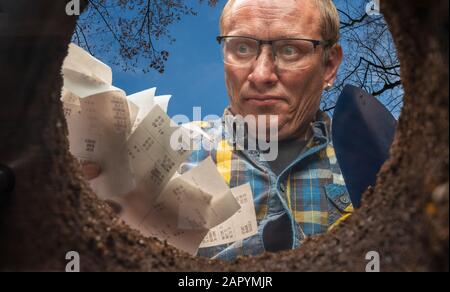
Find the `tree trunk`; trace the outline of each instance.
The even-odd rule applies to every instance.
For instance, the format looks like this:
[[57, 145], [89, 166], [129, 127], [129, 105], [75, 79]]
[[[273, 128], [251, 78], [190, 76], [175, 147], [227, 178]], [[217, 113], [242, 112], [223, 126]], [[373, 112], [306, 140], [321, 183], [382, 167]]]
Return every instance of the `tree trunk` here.
[[329, 234], [307, 241], [301, 249], [276, 255], [268, 254], [252, 258], [243, 258], [234, 263], [219, 263], [193, 258], [153, 239], [145, 239], [119, 221], [105, 204], [98, 200], [82, 180], [77, 163], [68, 152], [67, 129], [59, 99], [62, 82], [60, 71], [75, 26], [76, 18], [65, 15], [66, 1], [42, 0], [17, 0], [3, 8], [8, 14], [0, 12], [0, 87], [2, 91], [0, 113], [0, 163], [10, 166], [16, 174], [17, 182], [15, 190], [8, 197], [0, 199], [0, 270], [47, 270], [64, 271], [67, 262], [65, 256], [68, 251], [76, 251], [81, 255], [81, 271], [215, 271], [222, 270], [245, 271], [331, 271], [364, 271], [367, 262], [364, 255], [370, 251], [379, 252], [383, 271], [419, 271], [448, 270], [448, 211], [448, 133], [448, 1], [404, 1], [398, 0], [382, 1], [383, 10], [395, 40], [402, 66], [402, 78], [405, 89], [405, 103], [391, 157], [380, 172], [376, 188], [366, 192], [362, 208], [346, 222]]

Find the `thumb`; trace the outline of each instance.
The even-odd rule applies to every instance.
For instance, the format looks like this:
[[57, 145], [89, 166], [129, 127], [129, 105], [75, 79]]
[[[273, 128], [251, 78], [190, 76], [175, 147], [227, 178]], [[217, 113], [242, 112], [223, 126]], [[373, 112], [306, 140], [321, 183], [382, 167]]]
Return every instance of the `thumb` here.
[[84, 162], [82, 165], [82, 171], [85, 178], [85, 179], [90, 180], [94, 179], [100, 175], [101, 171], [101, 169], [99, 165], [95, 163], [89, 162]]

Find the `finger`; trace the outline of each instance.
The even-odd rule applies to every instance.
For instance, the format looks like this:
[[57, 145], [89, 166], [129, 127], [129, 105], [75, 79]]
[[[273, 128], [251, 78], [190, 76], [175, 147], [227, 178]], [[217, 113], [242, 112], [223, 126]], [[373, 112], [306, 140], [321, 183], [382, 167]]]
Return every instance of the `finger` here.
[[101, 171], [101, 169], [99, 165], [94, 163], [92, 163], [86, 162], [88, 163], [83, 163], [82, 167], [82, 171], [85, 178], [85, 179], [90, 180], [91, 180], [99, 176]]

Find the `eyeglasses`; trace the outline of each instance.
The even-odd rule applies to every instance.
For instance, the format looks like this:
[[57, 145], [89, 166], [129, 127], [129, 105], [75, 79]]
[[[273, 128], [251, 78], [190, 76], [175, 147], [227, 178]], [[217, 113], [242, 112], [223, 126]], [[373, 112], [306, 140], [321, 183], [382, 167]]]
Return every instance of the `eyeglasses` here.
[[317, 46], [329, 46], [329, 42], [317, 40], [291, 38], [287, 39], [269, 40], [259, 40], [251, 37], [235, 36], [220, 36], [216, 39], [222, 47], [223, 59], [225, 63], [234, 66], [246, 68], [251, 67], [261, 54], [263, 45], [270, 45], [272, 48], [272, 52], [276, 66], [281, 69], [292, 70], [305, 68], [309, 66], [311, 58], [316, 52]]

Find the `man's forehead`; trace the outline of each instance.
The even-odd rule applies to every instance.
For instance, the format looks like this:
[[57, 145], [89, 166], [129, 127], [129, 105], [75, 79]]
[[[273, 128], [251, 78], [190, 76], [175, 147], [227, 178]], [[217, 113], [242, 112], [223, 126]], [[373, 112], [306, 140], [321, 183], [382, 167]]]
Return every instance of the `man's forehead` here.
[[314, 0], [236, 0], [224, 15], [225, 26], [225, 30], [235, 29], [235, 26], [244, 27], [248, 25], [253, 25], [249, 22], [256, 20], [262, 22], [266, 25], [278, 25], [282, 26], [289, 23], [300, 24], [301, 21], [311, 25], [319, 20], [319, 13], [314, 3]]
[[299, 3], [301, 2], [301, 0], [297, 1], [298, 0], [234, 0], [231, 9], [235, 9], [241, 6], [253, 5], [256, 6], [263, 8], [273, 7], [288, 8], [294, 6]]
[[314, 0], [234, 0], [229, 8], [228, 14], [235, 14], [245, 9], [256, 9], [268, 12], [274, 14], [279, 13], [280, 15], [287, 14], [300, 14], [306, 10], [315, 7]]

